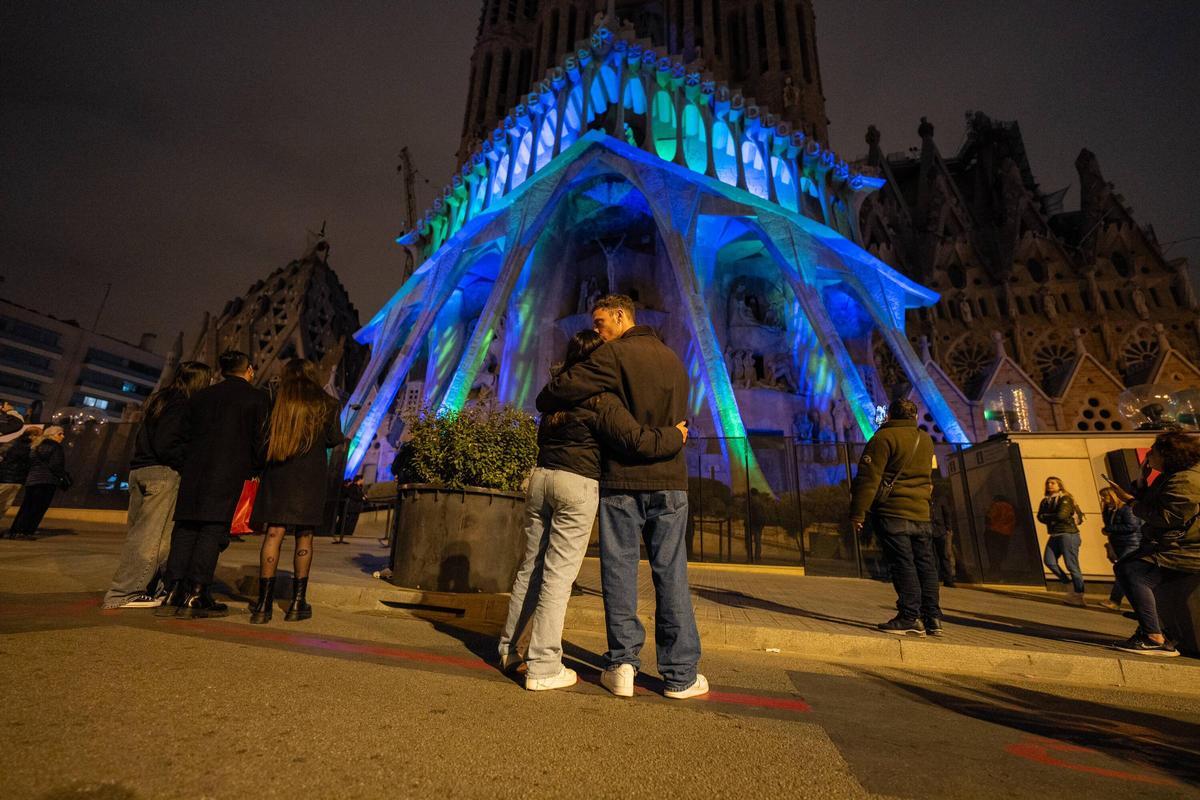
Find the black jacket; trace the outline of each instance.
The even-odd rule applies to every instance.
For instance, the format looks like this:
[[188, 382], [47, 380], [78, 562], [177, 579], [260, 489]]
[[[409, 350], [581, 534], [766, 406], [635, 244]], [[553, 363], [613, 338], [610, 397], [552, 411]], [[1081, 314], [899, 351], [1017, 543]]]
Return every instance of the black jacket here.
[[1065, 494], [1056, 496], [1047, 496], [1041, 501], [1037, 515], [1038, 521], [1047, 525], [1048, 535], [1053, 536], [1079, 533], [1075, 503], [1072, 497]]
[[1107, 508], [1102, 510], [1102, 517], [1104, 522], [1103, 531], [1114, 548], [1120, 549], [1138, 546], [1141, 542], [1142, 537], [1141, 533], [1142, 521], [1134, 514], [1131, 506], [1125, 505], [1118, 508]]
[[189, 443], [181, 471], [180, 487], [174, 515], [175, 520], [218, 523], [231, 521], [245, 481], [262, 470], [262, 448], [270, 405], [269, 396], [242, 378], [227, 376], [222, 382], [195, 393], [189, 400], [184, 423], [189, 433]]
[[[639, 426], [668, 427], [686, 419], [690, 384], [684, 366], [676, 354], [662, 342], [651, 328], [639, 325], [628, 330], [622, 337], [602, 345], [586, 360], [562, 372], [543, 389], [536, 401], [537, 409], [544, 413], [573, 407], [588, 397], [607, 391], [617, 396]], [[626, 491], [687, 490], [687, 468], [683, 449], [666, 458], [651, 458], [622, 452], [603, 446], [601, 483], [605, 488]]]
[[565, 470], [591, 479], [601, 478], [601, 447], [617, 452], [648, 459], [671, 458], [683, 448], [683, 434], [673, 426], [644, 426], [638, 424], [616, 395], [606, 392], [583, 401], [579, 406], [563, 411], [544, 414], [538, 428], [538, 466], [549, 469]]
[[30, 470], [32, 434], [27, 433], [0, 449], [0, 484], [24, 484]]
[[187, 444], [186, 421], [188, 406], [187, 399], [181, 395], [172, 398], [153, 420], [144, 420], [139, 427], [135, 440], [135, 449], [130, 465], [130, 469], [154, 466], [165, 466], [177, 471], [181, 470], [187, 455]]
[[28, 474], [25, 480], [25, 486], [46, 485], [52, 485], [56, 487], [63, 487], [70, 482], [70, 477], [65, 467], [65, 454], [63, 446], [58, 442], [47, 439], [32, 449]]
[[24, 421], [20, 415], [15, 413], [0, 413], [0, 436], [9, 435], [21, 430], [24, 425]]
[[[935, 447], [930, 436], [918, 428], [915, 420], [898, 419], [887, 421], [878, 429], [864, 448], [852, 486], [850, 520], [863, 521], [868, 512], [883, 516], [919, 522], [929, 522], [932, 491], [931, 474]], [[895, 473], [896, 478], [889, 496], [877, 502], [877, 496], [883, 480]]]
[[302, 528], [316, 528], [323, 523], [327, 488], [329, 483], [327, 449], [336, 447], [344, 441], [336, 407], [331, 398], [325, 430], [309, 450], [280, 462], [267, 462], [251, 514], [251, 527], [258, 529], [266, 525], [296, 526]]

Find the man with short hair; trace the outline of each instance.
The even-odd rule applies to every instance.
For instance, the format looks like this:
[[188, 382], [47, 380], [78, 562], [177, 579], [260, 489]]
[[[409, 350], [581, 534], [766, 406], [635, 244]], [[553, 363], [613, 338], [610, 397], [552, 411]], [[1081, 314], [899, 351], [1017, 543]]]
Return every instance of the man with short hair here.
[[935, 449], [931, 437], [917, 427], [918, 407], [910, 399], [892, 401], [888, 411], [888, 419], [876, 432], [864, 449], [852, 487], [850, 519], [856, 535], [864, 529], [866, 515], [871, 514], [871, 530], [878, 538], [898, 596], [896, 617], [878, 626], [881, 631], [898, 635], [921, 636], [942, 634], [938, 568], [933, 550], [930, 508], [932, 491], [931, 474]]
[[199, 391], [190, 397], [184, 425], [190, 442], [180, 474], [180, 485], [174, 515], [175, 524], [166, 569], [170, 593], [155, 615], [197, 618], [227, 615], [227, 605], [214, 601], [209, 593], [219, 555], [229, 545], [231, 522], [245, 481], [263, 469], [264, 440], [270, 407], [269, 395], [251, 385], [255, 371], [246, 353], [230, 350], [219, 355], [218, 363], [225, 380]]
[[[600, 518], [601, 573], [608, 642], [602, 684], [617, 697], [632, 697], [646, 631], [637, 617], [637, 588], [640, 545], [645, 544], [656, 590], [655, 635], [658, 670], [665, 681], [667, 698], [684, 699], [708, 693], [707, 679], [697, 672], [700, 643], [688, 586], [685, 535], [688, 517], [687, 472], [684, 451], [668, 459], [651, 460], [604, 449], [602, 455]], [[574, 405], [606, 390], [619, 396], [639, 424], [668, 427], [686, 420], [690, 385], [683, 364], [650, 327], [636, 324], [633, 300], [622, 294], [599, 298], [592, 311], [593, 328], [605, 342], [588, 359], [560, 373], [537, 397], [537, 409], [544, 413]]]

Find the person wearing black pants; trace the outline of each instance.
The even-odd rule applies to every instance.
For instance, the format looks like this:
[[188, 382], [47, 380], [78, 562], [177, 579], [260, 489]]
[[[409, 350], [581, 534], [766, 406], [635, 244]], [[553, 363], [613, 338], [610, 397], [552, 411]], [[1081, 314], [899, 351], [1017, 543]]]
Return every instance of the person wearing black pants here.
[[255, 373], [247, 355], [237, 351], [227, 351], [219, 356], [219, 366], [225, 380], [190, 396], [185, 422], [189, 443], [180, 475], [180, 485], [174, 515], [175, 524], [166, 569], [169, 589], [167, 598], [155, 615], [197, 618], [227, 615], [227, 605], [215, 601], [209, 593], [220, 553], [229, 545], [231, 524], [244, 482], [262, 470], [265, 431], [270, 407], [269, 395], [251, 385]]
[[864, 530], [868, 513], [871, 517], [871, 529], [878, 537], [898, 597], [896, 618], [877, 626], [884, 633], [913, 636], [942, 635], [938, 566], [933, 550], [931, 511], [932, 484], [930, 478], [934, 453], [932, 438], [917, 427], [918, 408], [912, 401], [904, 399], [891, 402], [888, 418], [864, 448], [852, 486], [850, 521], [856, 535]]
[[57, 490], [69, 487], [71, 480], [65, 466], [65, 456], [63, 447], [64, 429], [58, 426], [49, 426], [31, 444], [29, 467], [25, 483], [23, 500], [8, 534], [13, 538], [31, 539], [39, 528]]

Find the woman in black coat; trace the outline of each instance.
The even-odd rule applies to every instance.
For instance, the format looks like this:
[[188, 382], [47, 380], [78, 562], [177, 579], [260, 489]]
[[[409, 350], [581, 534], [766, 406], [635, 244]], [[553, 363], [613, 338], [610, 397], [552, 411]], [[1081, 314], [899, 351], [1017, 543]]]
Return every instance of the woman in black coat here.
[[327, 449], [340, 445], [344, 440], [339, 421], [337, 404], [322, 388], [315, 365], [307, 359], [293, 359], [286, 366], [275, 397], [268, 429], [266, 464], [251, 517], [252, 528], [267, 527], [260, 555], [259, 598], [251, 607], [251, 623], [261, 624], [271, 620], [276, 571], [283, 537], [289, 531], [295, 536], [293, 598], [285, 618], [288, 622], [311, 618], [312, 612], [305, 598], [312, 559], [314, 530], [323, 522], [327, 484]]
[[25, 495], [9, 532], [12, 538], [32, 538], [40, 525], [56, 491], [60, 488], [69, 488], [71, 479], [65, 467], [65, 457], [63, 445], [64, 429], [58, 426], [49, 426], [32, 442], [29, 469], [25, 482]]

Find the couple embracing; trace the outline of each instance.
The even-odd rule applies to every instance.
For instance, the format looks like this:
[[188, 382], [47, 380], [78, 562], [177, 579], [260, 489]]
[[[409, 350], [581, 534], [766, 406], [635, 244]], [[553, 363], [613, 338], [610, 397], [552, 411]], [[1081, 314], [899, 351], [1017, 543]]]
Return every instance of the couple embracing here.
[[[598, 299], [592, 311], [593, 331], [579, 331], [569, 343], [565, 363], [536, 399], [542, 418], [538, 430], [539, 457], [528, 487], [526, 507], [526, 552], [512, 590], [507, 620], [498, 645], [502, 670], [526, 662], [526, 689], [545, 690], [573, 686], [578, 675], [562, 663], [562, 629], [572, 584], [579, 571], [597, 512], [600, 520], [601, 574], [608, 644], [601, 684], [618, 697], [632, 697], [646, 631], [637, 616], [637, 591], [640, 544], [645, 544], [656, 592], [655, 633], [657, 664], [669, 698], [684, 699], [708, 693], [708, 682], [697, 670], [701, 646], [688, 588], [685, 539], [688, 511], [686, 463], [684, 453], [689, 382], [681, 361], [648, 326], [636, 325], [633, 300], [620, 294]], [[530, 631], [527, 652], [518, 653], [518, 638], [528, 624]]]

